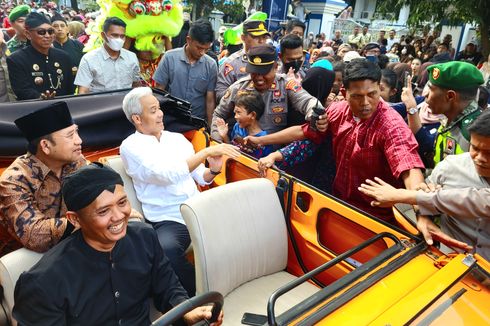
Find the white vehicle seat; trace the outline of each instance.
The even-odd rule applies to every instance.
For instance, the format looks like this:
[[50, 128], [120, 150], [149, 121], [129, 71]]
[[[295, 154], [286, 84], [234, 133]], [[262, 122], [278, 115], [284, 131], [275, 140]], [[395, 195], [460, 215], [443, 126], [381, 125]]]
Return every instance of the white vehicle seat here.
[[[225, 296], [224, 310], [225, 314], [224, 325], [240, 325], [244, 312], [266, 315], [267, 301], [272, 292], [297, 277], [284, 271], [287, 264], [287, 232], [284, 215], [273, 183], [266, 179], [250, 179], [228, 184], [203, 192], [181, 205], [181, 212], [189, 230], [193, 245], [196, 268], [197, 295], [209, 291], [218, 291]], [[309, 283], [304, 283], [278, 299], [276, 306], [276, 316], [317, 292], [319, 288]]]
[[[15, 285], [21, 273], [28, 270], [39, 261], [43, 254], [29, 250], [25, 248], [21, 248], [6, 255], [0, 258], [0, 284], [3, 289], [3, 295], [1, 303], [7, 315], [7, 322], [5, 323], [0, 319], [0, 325], [9, 325], [9, 323], [14, 326], [18, 323], [12, 318], [12, 311], [14, 304], [14, 293]], [[1, 313], [3, 315], [3, 309]]]
[[131, 207], [143, 215], [143, 212], [141, 203], [138, 199], [136, 195], [135, 189], [131, 178], [126, 172], [121, 158], [117, 155], [118, 156], [113, 156], [102, 158], [100, 162], [107, 165], [119, 173], [124, 183], [124, 188], [129, 200]]

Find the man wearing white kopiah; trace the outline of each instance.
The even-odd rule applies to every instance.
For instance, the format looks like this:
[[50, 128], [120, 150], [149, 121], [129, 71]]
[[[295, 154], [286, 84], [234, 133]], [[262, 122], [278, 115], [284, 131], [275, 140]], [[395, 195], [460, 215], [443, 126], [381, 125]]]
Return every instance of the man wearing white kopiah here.
[[[161, 245], [171, 264], [184, 287], [191, 297], [195, 292], [195, 273], [194, 268], [185, 257], [185, 251], [190, 243], [190, 237], [179, 209], [181, 203], [198, 193], [195, 182], [204, 185], [210, 184], [216, 175], [220, 174], [222, 166], [222, 155], [226, 155], [232, 158], [237, 158], [240, 154], [237, 148], [227, 143], [209, 147], [195, 153], [192, 145], [182, 134], [164, 131], [163, 115], [159, 101], [153, 94], [151, 88], [143, 87], [134, 89], [126, 95], [123, 101], [123, 110], [127, 118], [136, 127], [136, 132], [124, 140], [120, 147], [120, 153], [127, 173], [133, 180], [137, 196], [141, 203], [146, 221], [151, 224], [156, 231]], [[206, 158], [209, 164], [209, 168], [205, 168], [203, 162]]]

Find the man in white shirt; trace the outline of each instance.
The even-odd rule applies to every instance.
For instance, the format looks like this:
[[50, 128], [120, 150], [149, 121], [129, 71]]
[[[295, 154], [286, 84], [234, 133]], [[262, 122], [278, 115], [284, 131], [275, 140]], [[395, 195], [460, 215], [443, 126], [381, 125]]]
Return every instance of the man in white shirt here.
[[[152, 94], [152, 90], [146, 86], [134, 89], [126, 95], [123, 101], [123, 110], [127, 118], [136, 127], [136, 132], [124, 140], [120, 147], [120, 152], [126, 171], [133, 181], [137, 196], [141, 203], [146, 221], [151, 224], [157, 232], [160, 243], [172, 266], [184, 287], [191, 297], [195, 294], [195, 275], [194, 268], [185, 257], [185, 251], [190, 244], [189, 234], [179, 210], [180, 204], [198, 193], [195, 181], [201, 185], [207, 185], [211, 183], [216, 175], [220, 174], [223, 160], [221, 155], [226, 155], [232, 158], [237, 158], [240, 154], [237, 148], [227, 143], [209, 147], [195, 153], [192, 145], [182, 134], [164, 131], [163, 114], [158, 99]], [[207, 159], [210, 168], [205, 167], [203, 163]]]
[[386, 50], [389, 51], [392, 47], [394, 43], [399, 43], [400, 41], [400, 40], [395, 38], [396, 34], [396, 31], [393, 29], [389, 31], [389, 38], [387, 39], [387, 43]]
[[134, 87], [140, 85], [141, 79], [138, 59], [134, 53], [123, 48], [126, 39], [125, 34], [126, 23], [117, 17], [109, 17], [104, 21], [102, 37], [104, 41], [103, 46], [89, 52], [82, 57], [75, 80], [74, 84], [78, 86], [78, 93], [83, 94], [91, 92], [98, 92], [122, 89]]

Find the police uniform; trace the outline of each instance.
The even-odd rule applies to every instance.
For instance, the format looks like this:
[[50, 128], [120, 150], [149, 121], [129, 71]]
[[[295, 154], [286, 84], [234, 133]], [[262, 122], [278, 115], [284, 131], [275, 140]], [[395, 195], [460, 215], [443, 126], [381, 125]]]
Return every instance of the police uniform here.
[[[216, 96], [218, 103], [223, 96], [228, 88], [239, 79], [248, 75], [246, 71], [246, 67], [248, 60], [245, 48], [232, 54], [224, 63], [220, 68], [217, 79], [216, 92]], [[256, 20], [251, 20], [243, 23], [243, 30], [245, 34], [249, 34], [253, 36], [260, 36], [269, 34], [265, 27], [264, 22]]]
[[230, 56], [228, 58], [220, 68], [218, 74], [216, 88], [216, 96], [218, 101], [222, 98], [228, 88], [236, 81], [248, 75], [246, 71], [247, 57], [244, 49], [242, 49], [234, 53]]
[[[480, 115], [481, 111], [474, 100], [452, 121], [446, 125], [441, 124], [439, 128], [435, 143], [434, 154], [434, 164], [436, 165], [448, 155], [465, 153], [469, 151], [470, 143], [470, 135], [467, 129], [476, 118]], [[429, 81], [434, 85], [445, 89], [449, 89], [457, 91], [463, 89], [476, 89], [484, 82], [482, 74], [474, 65], [464, 62], [453, 61], [446, 63], [432, 65], [428, 67]]]
[[[302, 113], [305, 117], [309, 118], [315, 106], [321, 106], [317, 99], [312, 96], [307, 92], [293, 79], [288, 80], [285, 74], [276, 74], [275, 78], [269, 89], [261, 93], [266, 106], [263, 114], [259, 121], [261, 128], [270, 134], [281, 130], [288, 126], [288, 111], [292, 109]], [[221, 118], [228, 121], [229, 125], [233, 125], [233, 113], [237, 96], [246, 92], [256, 91], [251, 76], [246, 76], [236, 82], [227, 90], [213, 114], [211, 133], [214, 139], [222, 140], [217, 131], [216, 118]], [[257, 67], [267, 69], [267, 64], [271, 68], [262, 74], [266, 74], [272, 67], [276, 61], [277, 55], [274, 47], [268, 45], [253, 47], [249, 53], [249, 60], [247, 66], [247, 71], [252, 72], [251, 68]]]
[[[50, 48], [47, 55], [40, 53], [31, 45], [19, 50], [7, 57], [7, 64], [12, 88], [18, 100], [36, 99], [40, 98], [41, 94], [49, 90], [51, 92], [56, 91], [56, 96], [65, 95], [69, 95], [74, 93], [73, 72], [73, 68], [70, 57], [63, 51], [55, 48]], [[30, 13], [26, 19], [26, 26], [33, 28], [49, 22], [45, 17], [37, 13]]]

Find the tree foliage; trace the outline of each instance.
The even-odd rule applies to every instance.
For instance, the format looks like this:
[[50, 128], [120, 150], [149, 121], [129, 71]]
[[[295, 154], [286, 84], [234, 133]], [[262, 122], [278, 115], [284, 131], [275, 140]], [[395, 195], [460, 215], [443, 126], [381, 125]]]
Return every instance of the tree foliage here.
[[190, 0], [189, 4], [192, 8], [192, 12], [195, 16], [196, 19], [201, 17], [208, 16], [212, 10], [217, 10], [221, 11], [225, 14], [225, 18], [227, 22], [236, 24], [241, 23], [242, 19], [243, 19], [244, 9], [242, 0], [232, 0], [234, 1], [226, 0]]
[[384, 14], [398, 12], [404, 5], [410, 5], [410, 15], [407, 23], [412, 26], [422, 25], [425, 22], [431, 21], [436, 23], [443, 22], [449, 25], [457, 25], [461, 23], [476, 23], [480, 28], [481, 41], [483, 52], [489, 54], [489, 39], [490, 17], [490, 0], [378, 0], [376, 9], [379, 13]]

